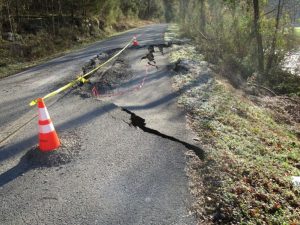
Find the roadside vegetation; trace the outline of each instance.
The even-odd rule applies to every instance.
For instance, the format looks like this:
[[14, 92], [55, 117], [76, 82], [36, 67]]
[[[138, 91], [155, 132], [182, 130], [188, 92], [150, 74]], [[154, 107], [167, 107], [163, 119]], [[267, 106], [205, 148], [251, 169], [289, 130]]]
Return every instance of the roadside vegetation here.
[[[179, 72], [174, 78], [174, 87], [181, 92], [179, 103], [189, 112], [189, 123], [199, 136], [198, 140], [206, 151], [207, 157], [203, 162], [193, 154], [188, 154], [189, 160], [188, 172], [191, 190], [196, 200], [193, 206], [193, 211], [197, 216], [200, 224], [265, 224], [288, 225], [300, 223], [300, 190], [293, 186], [291, 176], [300, 176], [300, 139], [300, 98], [287, 98], [283, 96], [272, 97], [260, 95], [256, 96], [246, 94], [242, 91], [235, 89], [227, 80], [213, 72], [203, 59], [204, 57], [196, 51], [195, 47], [190, 45], [174, 49], [170, 56], [174, 63], [178, 60], [191, 60], [193, 66], [191, 70]], [[187, 90], [186, 87], [192, 87]]]
[[299, 16], [300, 0], [270, 0], [266, 1], [258, 0], [249, 1], [245, 0], [239, 1], [234, 0], [224, 1], [191, 0], [189, 1], [178, 1], [178, 4], [173, 4], [172, 12], [178, 19], [181, 31], [184, 35], [193, 39], [196, 46], [199, 51], [204, 54], [206, 60], [214, 64], [218, 65], [219, 72], [229, 80], [235, 87], [240, 88], [250, 79], [260, 86], [267, 87], [272, 90], [277, 94], [281, 94], [300, 95], [300, 82], [294, 74], [286, 73], [282, 69], [282, 62], [287, 53], [297, 48], [300, 44], [298, 33], [298, 28], [293, 27], [299, 23]]
[[[185, 5], [187, 12], [178, 26], [174, 25], [170, 27], [167, 37], [188, 37], [193, 40], [189, 44], [178, 46], [174, 45], [171, 54], [171, 60], [177, 72], [173, 79], [174, 88], [180, 92], [179, 104], [188, 112], [188, 123], [198, 135], [197, 141], [205, 148], [207, 156], [205, 160], [201, 160], [192, 152], [187, 152], [188, 164], [187, 171], [190, 181], [190, 188], [195, 200], [192, 211], [197, 217], [200, 224], [245, 224], [300, 225], [300, 189], [292, 182], [293, 176], [300, 176], [300, 80], [299, 73], [291, 73], [282, 69], [282, 61], [288, 52], [298, 47], [297, 29], [287, 28], [291, 22], [283, 14], [283, 6], [281, 1], [270, 1], [274, 13], [280, 8], [281, 21], [276, 29], [276, 13], [272, 16], [264, 16], [270, 9], [266, 2], [255, 2], [264, 9], [258, 14], [263, 17], [256, 21], [253, 14], [255, 5], [245, 1], [191, 1]], [[259, 48], [262, 43], [264, 51], [260, 63]], [[255, 22], [260, 22], [260, 29], [255, 31]], [[259, 31], [261, 43], [255, 37]], [[273, 41], [276, 34], [275, 46]]]
[[52, 58], [59, 56], [83, 47], [95, 42], [118, 34], [123, 31], [153, 23], [152, 21], [142, 20], [144, 21], [132, 19], [133, 20], [128, 20], [122, 24], [121, 28], [111, 27], [100, 33], [93, 35], [86, 34], [79, 31], [68, 31], [68, 29], [63, 29], [59, 31], [61, 35], [53, 36], [49, 35], [46, 31], [41, 31], [34, 35], [30, 34], [24, 36], [19, 43], [2, 40], [0, 38], [0, 78], [2, 78], [16, 73], [24, 69], [34, 66]]
[[88, 44], [104, 38], [121, 31], [151, 23], [151, 21], [159, 20], [162, 16], [162, 3], [159, 1], [151, 1], [151, 6], [147, 0], [140, 1], [134, 0], [125, 1], [115, 0], [103, 0], [99, 1], [93, 0], [82, 0], [63, 1], [59, 0], [45, 1], [0, 0], [0, 10], [1, 14], [0, 21], [0, 78], [37, 64], [44, 60], [61, 54], [68, 50], [81, 47]]

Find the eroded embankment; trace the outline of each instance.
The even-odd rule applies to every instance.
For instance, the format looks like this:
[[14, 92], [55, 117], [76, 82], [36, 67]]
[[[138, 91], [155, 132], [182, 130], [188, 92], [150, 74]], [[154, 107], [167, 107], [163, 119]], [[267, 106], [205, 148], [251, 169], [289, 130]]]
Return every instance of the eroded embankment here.
[[173, 61], [177, 63], [178, 74], [174, 77], [174, 87], [181, 92], [179, 103], [189, 112], [189, 123], [199, 136], [199, 141], [206, 150], [207, 156], [203, 161], [189, 153], [190, 158], [188, 172], [191, 183], [191, 191], [197, 199], [194, 204], [194, 212], [202, 223], [211, 224], [236, 224], [240, 223], [251, 224], [300, 224], [299, 189], [292, 184], [292, 176], [300, 176], [299, 160], [300, 156], [300, 126], [298, 118], [299, 99], [282, 96], [273, 97], [260, 95], [250, 95], [234, 88], [224, 79], [213, 72], [214, 67], [203, 61], [203, 59], [193, 46], [187, 46], [180, 48], [175, 46], [172, 56]]

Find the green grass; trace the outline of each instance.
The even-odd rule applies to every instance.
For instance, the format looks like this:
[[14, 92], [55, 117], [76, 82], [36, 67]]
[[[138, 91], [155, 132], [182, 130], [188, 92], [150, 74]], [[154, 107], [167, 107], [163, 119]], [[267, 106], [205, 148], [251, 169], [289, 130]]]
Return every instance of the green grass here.
[[[199, 199], [194, 210], [199, 217], [211, 218], [214, 214], [220, 215], [221, 224], [268, 224], [277, 225], [300, 224], [300, 191], [291, 185], [291, 176], [300, 176], [300, 170], [295, 167], [300, 158], [300, 142], [291, 124], [287, 124], [277, 119], [274, 111], [256, 104], [230, 86], [226, 81], [218, 78], [212, 78], [212, 81], [192, 89], [188, 92], [183, 92], [178, 102], [188, 110], [191, 120], [191, 125], [198, 135], [201, 142], [207, 149], [207, 158], [197, 165], [193, 165], [194, 175], [200, 178], [192, 178], [201, 184], [193, 183], [192, 188], [192, 193], [202, 193], [206, 198], [195, 196]], [[174, 77], [174, 84], [179, 89], [196, 81], [200, 78], [198, 74], [179, 74]], [[174, 61], [183, 56], [198, 61], [194, 50], [187, 48], [172, 53], [171, 57]], [[220, 187], [214, 186], [217, 182], [222, 183]], [[204, 216], [202, 208], [206, 210]], [[211, 199], [206, 201], [202, 199]]]

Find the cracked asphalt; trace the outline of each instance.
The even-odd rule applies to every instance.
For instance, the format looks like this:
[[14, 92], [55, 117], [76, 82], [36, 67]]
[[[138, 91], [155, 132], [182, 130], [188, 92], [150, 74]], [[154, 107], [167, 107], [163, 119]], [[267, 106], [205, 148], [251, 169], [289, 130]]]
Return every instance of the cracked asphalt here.
[[[145, 119], [148, 127], [170, 136], [186, 141], [192, 140], [192, 134], [186, 129], [184, 112], [176, 107], [176, 94], [172, 91], [170, 78], [172, 74], [167, 69], [167, 56], [160, 56], [159, 70], [150, 73], [144, 86], [138, 91], [129, 93], [118, 98], [104, 99], [83, 98], [72, 92], [48, 102], [50, 115], [59, 135], [63, 137], [62, 142], [64, 146], [73, 146], [71, 151], [77, 151], [70, 163], [52, 167], [42, 167], [32, 166], [26, 154], [37, 142], [37, 120], [32, 121], [18, 133], [0, 146], [0, 224], [102, 224], [132, 224], [183, 225], [196, 224], [195, 219], [189, 213], [189, 208], [192, 201], [188, 188], [188, 179], [185, 172], [186, 162], [185, 153], [188, 149], [182, 144], [145, 131], [137, 127], [131, 126], [132, 116], [116, 105], [124, 107]], [[161, 43], [166, 26], [164, 23], [145, 27], [90, 46], [77, 52], [59, 58], [24, 72], [0, 81], [0, 92], [3, 97], [0, 101], [1, 138], [13, 128], [32, 115], [35, 109], [31, 109], [27, 106], [29, 101], [42, 95], [68, 80], [80, 70], [81, 65], [94, 55], [99, 49], [121, 47], [131, 38], [132, 34], [138, 34], [145, 39], [140, 44]], [[136, 75], [136, 81], [142, 74], [143, 64], [136, 60], [146, 49], [139, 49], [128, 53], [128, 59], [133, 63], [132, 68]]]

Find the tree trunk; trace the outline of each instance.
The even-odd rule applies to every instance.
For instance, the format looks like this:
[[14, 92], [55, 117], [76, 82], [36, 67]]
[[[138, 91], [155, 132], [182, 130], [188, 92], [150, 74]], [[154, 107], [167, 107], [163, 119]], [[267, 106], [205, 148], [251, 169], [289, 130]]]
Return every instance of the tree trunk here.
[[54, 0], [52, 0], [52, 32], [55, 37], [55, 23], [54, 12], [55, 14], [54, 7]]
[[71, 18], [72, 30], [74, 26], [74, 0], [72, 0], [71, 3]]
[[151, 9], [151, 0], [148, 0], [148, 1], [147, 5], [148, 3], [147, 7], [148, 5], [147, 10], [147, 12], [148, 10], [147, 15], [148, 13], [147, 18], [149, 18], [151, 14], [150, 15], [151, 11], [150, 13]]
[[2, 33], [3, 26], [4, 16], [4, 6], [2, 4], [4, 3], [0, 2], [0, 13], [1, 11], [0, 20], [0, 40], [2, 39], [2, 35], [3, 31]]
[[82, 17], [85, 17], [86, 16], [85, 5], [85, 1], [84, 0], [80, 1], [82, 2]]
[[268, 74], [272, 66], [274, 61], [275, 55], [276, 46], [278, 33], [279, 30], [280, 20], [283, 8], [284, 0], [279, 0], [277, 10], [276, 21], [275, 25], [275, 29], [271, 45], [271, 48], [267, 64], [266, 71]]
[[260, 15], [259, 0], [253, 0], [254, 21], [254, 33], [256, 38], [257, 50], [258, 69], [258, 70], [261, 74], [264, 73], [264, 55], [263, 46], [262, 37], [260, 29]]
[[46, 15], [49, 15], [49, 11], [48, 0], [46, 0]]
[[204, 34], [205, 34], [206, 28], [206, 15], [205, 4], [205, 0], [200, 0], [200, 31]]
[[20, 21], [19, 12], [19, 2], [20, 1], [16, 0], [15, 7], [15, 11], [16, 15], [15, 20], [16, 18], [16, 29], [18, 33]]
[[9, 0], [6, 1], [7, 14], [10, 26], [11, 33], [14, 33], [13, 25], [11, 16], [10, 11], [10, 9]]
[[[64, 21], [63, 12], [62, 11], [62, 7], [61, 0], [58, 0], [59, 14], [59, 23], [63, 24], [62, 25], [63, 27]], [[57, 26], [60, 27], [60, 25]]]
[[180, 0], [180, 10], [181, 14], [180, 12], [181, 16], [180, 15], [181, 19], [181, 23], [184, 25], [186, 24], [186, 20], [187, 10], [189, 4], [189, 0]]

